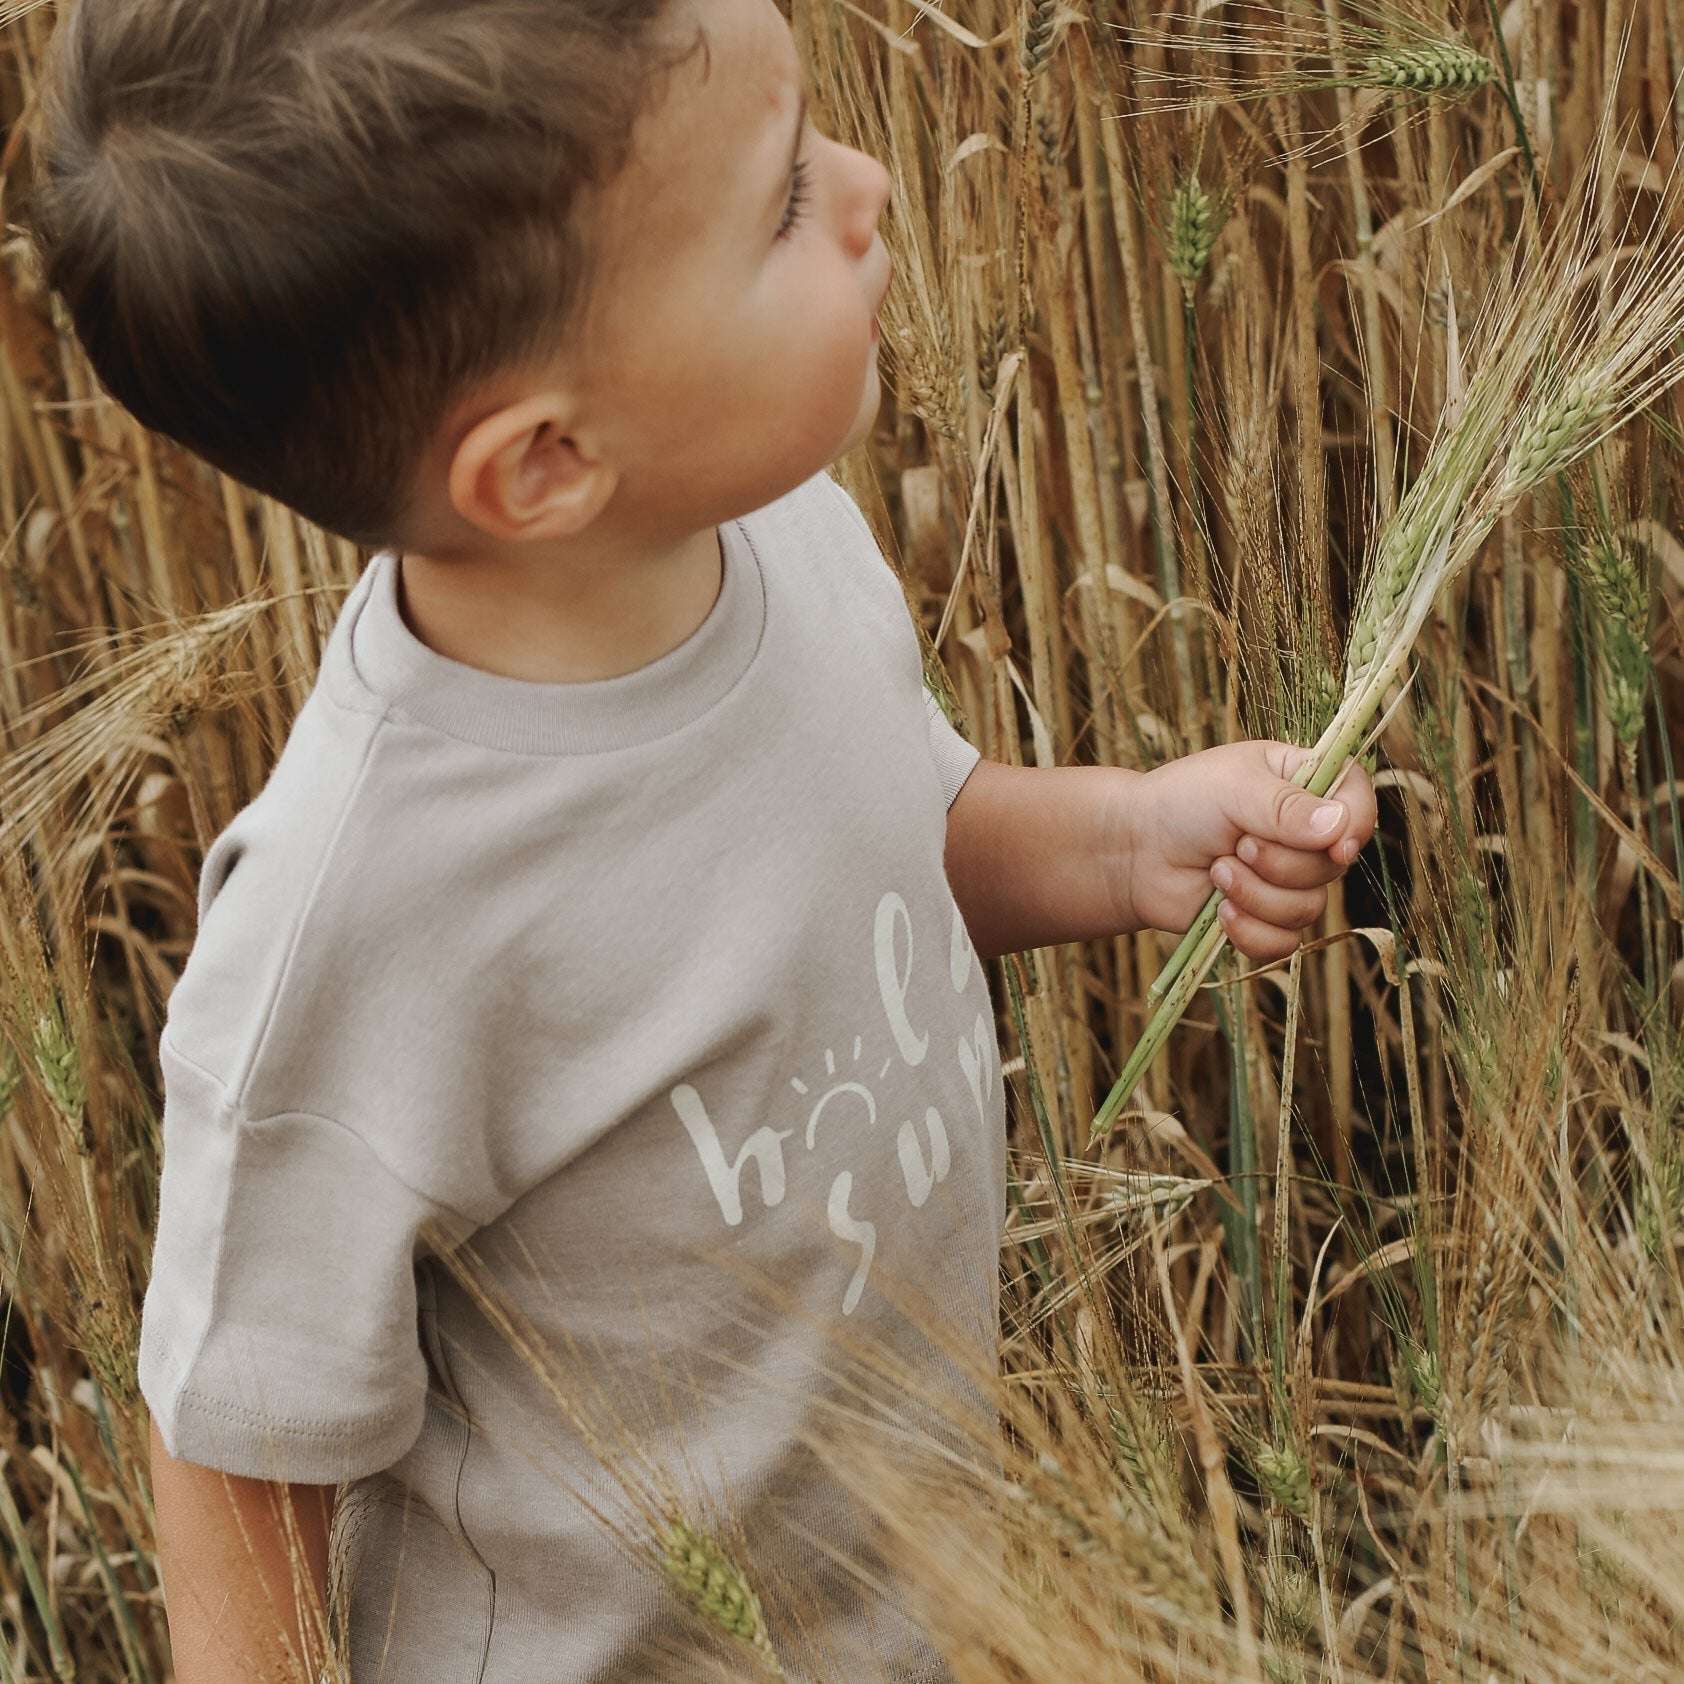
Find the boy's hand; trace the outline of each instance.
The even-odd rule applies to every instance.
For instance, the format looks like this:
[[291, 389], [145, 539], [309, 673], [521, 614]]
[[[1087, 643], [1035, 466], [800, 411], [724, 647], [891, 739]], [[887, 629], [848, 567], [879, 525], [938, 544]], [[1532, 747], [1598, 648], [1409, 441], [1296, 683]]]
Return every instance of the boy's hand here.
[[[1273, 960], [1289, 956], [1299, 946], [1299, 932], [1319, 919], [1327, 901], [1326, 886], [1343, 874], [1373, 832], [1377, 814], [1373, 786], [1360, 764], [1352, 764], [1329, 797], [1315, 797], [1289, 781], [1310, 753], [1304, 748], [1268, 740], [1250, 740], [1191, 754], [1153, 769], [1119, 787], [1107, 815], [1105, 849], [1120, 927], [1186, 931], [1214, 887], [1222, 890], [1221, 922], [1234, 948], [1252, 959]], [[1334, 823], [1316, 829], [1317, 813], [1332, 801]]]

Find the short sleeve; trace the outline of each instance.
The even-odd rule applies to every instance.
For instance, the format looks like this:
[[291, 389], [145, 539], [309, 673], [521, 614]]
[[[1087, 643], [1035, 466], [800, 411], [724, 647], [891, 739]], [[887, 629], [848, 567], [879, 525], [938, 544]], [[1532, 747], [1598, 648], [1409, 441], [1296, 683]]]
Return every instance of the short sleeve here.
[[143, 1307], [138, 1360], [138, 1383], [171, 1456], [238, 1475], [291, 1482], [337, 1483], [389, 1467], [416, 1441], [423, 1424], [428, 1372], [418, 1329], [414, 1263], [424, 1227], [448, 1233], [461, 1221], [397, 1179], [354, 1131], [329, 1118], [294, 1112], [250, 1121], [229, 1104], [220, 1082], [176, 1051], [166, 1035], [159, 1043], [165, 1081], [163, 1160], [151, 1272]]
[[960, 789], [981, 758], [980, 750], [970, 743], [950, 722], [933, 693], [926, 686], [924, 696], [929, 718], [929, 738], [931, 751], [941, 785], [945, 805], [950, 809]]

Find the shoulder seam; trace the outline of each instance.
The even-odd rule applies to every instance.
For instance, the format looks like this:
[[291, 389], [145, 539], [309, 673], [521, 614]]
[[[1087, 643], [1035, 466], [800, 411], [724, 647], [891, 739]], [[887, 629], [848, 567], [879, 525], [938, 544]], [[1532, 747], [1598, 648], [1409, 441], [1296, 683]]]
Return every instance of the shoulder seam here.
[[289, 972], [330, 863], [338, 850], [342, 835], [368, 774], [375, 742], [390, 710], [384, 709], [375, 718], [364, 748], [360, 765], [345, 798], [292, 928], [285, 955], [277, 972], [270, 1000], [265, 1004], [262, 1027], [231, 1090], [235, 1094], [242, 1093], [268, 1039]]

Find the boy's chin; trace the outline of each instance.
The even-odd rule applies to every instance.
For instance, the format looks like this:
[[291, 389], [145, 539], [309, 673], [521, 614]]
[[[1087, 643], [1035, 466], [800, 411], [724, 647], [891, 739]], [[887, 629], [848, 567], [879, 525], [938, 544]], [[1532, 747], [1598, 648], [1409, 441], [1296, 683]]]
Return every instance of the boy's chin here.
[[837, 450], [833, 460], [839, 458], [870, 438], [882, 401], [881, 383], [873, 364], [873, 371], [869, 378], [868, 396], [862, 404], [861, 410], [848, 434]]

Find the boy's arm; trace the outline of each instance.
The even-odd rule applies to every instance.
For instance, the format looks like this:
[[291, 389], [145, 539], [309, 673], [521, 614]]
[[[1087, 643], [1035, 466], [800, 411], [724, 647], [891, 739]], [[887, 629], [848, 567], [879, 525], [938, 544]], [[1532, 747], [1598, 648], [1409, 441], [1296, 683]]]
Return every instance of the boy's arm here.
[[[318, 1678], [326, 1659], [317, 1624], [325, 1630], [328, 1540], [336, 1489], [333, 1485], [279, 1484], [230, 1474], [171, 1457], [153, 1420], [151, 1427], [151, 1466], [158, 1552], [177, 1684], [301, 1684]], [[296, 1523], [300, 1589], [315, 1600], [312, 1610], [295, 1587], [288, 1535], [277, 1499], [288, 1497]]]
[[1373, 832], [1377, 812], [1371, 781], [1359, 764], [1348, 767], [1331, 798], [1316, 797], [1292, 781], [1310, 751], [1270, 740], [1248, 740], [1190, 754], [1145, 772], [1113, 767], [1020, 767], [979, 759], [948, 810], [944, 859], [948, 880], [977, 953], [983, 957], [1104, 937], [1148, 927], [1175, 932], [1187, 929], [1215, 886], [1222, 890], [1221, 923], [1238, 952], [1268, 961], [1288, 956], [1326, 907], [1326, 886], [1340, 877]]
[[1012, 766], [982, 758], [967, 777], [948, 811], [944, 862], [949, 883], [978, 956], [987, 960], [1005, 953], [1111, 936], [1123, 930], [1114, 887], [1104, 870], [1107, 797], [1128, 798], [1127, 784], [1143, 775], [1124, 768], [1093, 766], [1042, 768]]

